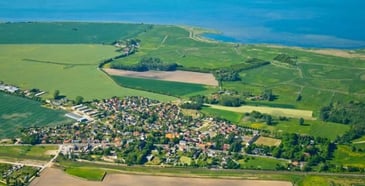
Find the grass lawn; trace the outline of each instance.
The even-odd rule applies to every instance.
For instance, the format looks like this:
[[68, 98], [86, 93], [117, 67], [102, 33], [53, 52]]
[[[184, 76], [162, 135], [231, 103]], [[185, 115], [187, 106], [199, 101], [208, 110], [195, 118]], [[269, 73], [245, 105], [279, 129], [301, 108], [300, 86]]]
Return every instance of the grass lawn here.
[[197, 94], [205, 91], [208, 90], [204, 85], [188, 83], [177, 82], [158, 80], [153, 79], [135, 78], [128, 77], [122, 76], [112, 76], [112, 77], [119, 85], [135, 89], [143, 90], [151, 92], [154, 92], [167, 95], [179, 97], [189, 95]]
[[70, 99], [74, 99], [78, 96], [82, 96], [87, 100], [102, 98], [106, 98], [114, 96], [125, 96], [130, 95], [143, 96], [164, 101], [174, 100], [175, 98], [168, 96], [142, 91], [125, 88], [119, 86], [108, 76], [103, 72], [97, 69], [97, 64], [103, 59], [115, 56], [117, 54], [111, 46], [95, 45], [43, 45], [36, 44], [32, 45], [0, 45], [0, 80], [10, 84], [16, 85], [26, 89], [37, 88], [49, 92], [44, 97], [51, 97], [55, 90], [60, 90], [61, 95], [65, 95]]
[[232, 122], [236, 124], [240, 122], [243, 114], [236, 112], [229, 111], [217, 109], [211, 107], [203, 106], [201, 112], [209, 116], [221, 118], [225, 119]]
[[51, 146], [42, 146], [38, 145], [36, 146], [0, 146], [0, 159], [6, 159], [10, 161], [13, 160], [26, 160], [24, 159], [40, 160], [45, 161], [51, 159], [51, 156], [46, 152], [52, 150], [57, 150], [58, 146], [57, 145]]
[[279, 146], [281, 142], [281, 140], [268, 137], [266, 137], [260, 136], [255, 142], [255, 144], [259, 145], [272, 146]]
[[86, 179], [92, 181], [102, 181], [106, 173], [105, 170], [99, 169], [100, 168], [82, 167], [70, 167], [65, 170], [68, 174]]
[[54, 125], [65, 123], [69, 123], [73, 121], [72, 120], [64, 116], [65, 112], [58, 110], [53, 110], [42, 107], [39, 102], [16, 96], [7, 94], [0, 92], [0, 138], [13, 138], [19, 135], [20, 133], [19, 129], [23, 127], [37, 126]]
[[356, 167], [365, 168], [365, 152], [353, 152], [350, 146], [342, 145], [337, 145], [338, 149], [336, 150], [334, 154], [334, 159], [330, 162], [337, 164], [345, 166], [352, 166]]
[[275, 169], [278, 163], [279, 164], [285, 166], [288, 162], [286, 161], [274, 159], [269, 158], [257, 157], [248, 157], [245, 159], [239, 160], [240, 166], [243, 169], [252, 169], [271, 170], [275, 170]]

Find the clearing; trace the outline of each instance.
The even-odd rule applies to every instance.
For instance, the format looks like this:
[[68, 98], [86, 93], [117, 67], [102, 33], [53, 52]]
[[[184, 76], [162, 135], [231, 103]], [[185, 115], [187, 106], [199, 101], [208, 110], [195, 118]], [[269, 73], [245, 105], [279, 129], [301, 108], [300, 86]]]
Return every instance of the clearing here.
[[105, 68], [107, 69], [104, 69], [108, 74], [118, 76], [123, 76], [141, 78], [154, 79], [168, 81], [181, 82], [188, 83], [201, 84], [214, 86], [218, 86], [218, 83], [213, 74], [209, 73], [202, 73], [196, 72], [182, 71], [176, 70], [178, 71], [155, 71], [139, 72], [123, 70], [111, 69]]
[[156, 176], [139, 175], [129, 174], [107, 174], [102, 182], [88, 181], [78, 178], [71, 176], [67, 174], [61, 170], [53, 168], [47, 168], [44, 172], [29, 185], [32, 186], [46, 186], [50, 185], [57, 186], [71, 186], [75, 185], [82, 186], [101, 186], [124, 185], [147, 185], [151, 186], [168, 185], [182, 186], [187, 185], [205, 185], [216, 186], [220, 185], [245, 186], [253, 185], [262, 186], [289, 186], [293, 185], [289, 182], [281, 181], [271, 181], [249, 180], [242, 180], [201, 178], [188, 178], [178, 177]]

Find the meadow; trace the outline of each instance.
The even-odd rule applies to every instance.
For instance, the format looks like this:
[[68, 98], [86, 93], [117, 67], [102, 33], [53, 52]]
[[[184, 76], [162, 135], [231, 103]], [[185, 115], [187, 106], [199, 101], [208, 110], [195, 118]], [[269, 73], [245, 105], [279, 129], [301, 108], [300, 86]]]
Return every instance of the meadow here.
[[79, 177], [92, 181], [102, 181], [106, 173], [104, 170], [96, 168], [86, 167], [70, 167], [65, 170], [65, 172], [71, 175]]
[[268, 125], [265, 123], [258, 123], [244, 122], [240, 125], [244, 126], [261, 129], [269, 130], [273, 132], [286, 133], [297, 133], [303, 135], [308, 135], [316, 137], [325, 137], [330, 139], [333, 140], [338, 136], [340, 136], [350, 129], [350, 126], [347, 125], [328, 122], [319, 121], [315, 120], [305, 120], [305, 124], [303, 125], [299, 125], [299, 120], [297, 119], [291, 119], [288, 121], [279, 121], [273, 125]]
[[232, 107], [217, 105], [208, 105], [211, 107], [215, 109], [223, 110], [241, 113], [243, 114], [246, 113], [250, 113], [253, 111], [257, 111], [262, 113], [269, 114], [275, 116], [283, 116], [297, 118], [302, 118], [310, 120], [315, 120], [315, 118], [311, 115], [313, 115], [312, 111], [307, 110], [303, 110], [286, 108], [281, 108], [262, 106], [256, 106], [244, 105], [237, 107]]
[[0, 138], [14, 138], [20, 134], [20, 129], [24, 127], [35, 126], [55, 125], [65, 123], [69, 123], [73, 121], [64, 116], [65, 112], [64, 111], [47, 109], [41, 106], [41, 103], [31, 100], [7, 94], [0, 92]]
[[[174, 62], [183, 66], [181, 69], [210, 71], [221, 68], [244, 62], [248, 59], [255, 58], [270, 61], [276, 56], [282, 53], [298, 57], [298, 66], [291, 68], [273, 64], [249, 70], [246, 70], [240, 73], [241, 81], [233, 82], [223, 82], [223, 88], [236, 90], [239, 92], [245, 92], [249, 91], [255, 94], [259, 94], [266, 88], [272, 89], [277, 98], [273, 103], [267, 103], [277, 107], [284, 105], [287, 107], [310, 110], [316, 115], [321, 107], [334, 101], [365, 100], [365, 90], [361, 86], [364, 82], [365, 64], [363, 59], [351, 56], [343, 57], [338, 56], [336, 51], [332, 53], [320, 54], [317, 50], [289, 47], [262, 45], [249, 45], [213, 42], [204, 42], [194, 38], [194, 29], [185, 30], [181, 28], [170, 26], [155, 26], [152, 30], [139, 34], [138, 38], [142, 40], [141, 47], [135, 55], [116, 60], [112, 63], [135, 64], [143, 57], [157, 57], [167, 62]], [[301, 101], [296, 100], [299, 93], [302, 97]], [[260, 101], [255, 104], [262, 104]]]
[[38, 88], [47, 92], [44, 98], [51, 98], [54, 91], [59, 90], [61, 94], [66, 96], [71, 100], [78, 96], [82, 96], [87, 100], [106, 98], [114, 96], [125, 96], [129, 95], [144, 96], [164, 101], [174, 100], [173, 97], [121, 87], [117, 84], [107, 75], [97, 67], [101, 60], [116, 56], [118, 54], [113, 46], [99, 45], [90, 45], [86, 44], [72, 45], [51, 44], [47, 45], [43, 44], [30, 44], [18, 45], [0, 45], [0, 80], [10, 84], [17, 85], [24, 89]]
[[337, 148], [336, 152], [335, 150], [333, 161], [332, 159], [331, 162], [336, 164], [339, 165], [356, 167], [361, 168], [365, 168], [365, 160], [364, 162], [365, 156], [365, 152], [353, 152], [350, 146], [342, 145], [338, 145]]
[[30, 22], [26, 23], [0, 23], [0, 32], [2, 33], [0, 36], [0, 44], [82, 44], [110, 44], [117, 40], [122, 40], [132, 38], [136, 36], [140, 33], [145, 32], [151, 29], [151, 25], [145, 24], [126, 24], [110, 23], [66, 22]]
[[152, 92], [178, 97], [190, 95], [194, 95], [199, 93], [203, 93], [209, 89], [204, 86], [205, 85], [188, 83], [178, 82], [167, 81], [152, 79], [138, 78], [122, 76], [111, 76], [119, 85], [130, 88], [142, 90]]
[[243, 169], [251, 169], [270, 170], [276, 170], [277, 165], [280, 165], [285, 166], [289, 163], [287, 161], [274, 159], [269, 158], [255, 157], [246, 157], [245, 159], [239, 160], [240, 167]]
[[325, 122], [318, 120], [305, 120], [304, 125], [299, 125], [299, 119], [295, 118], [291, 118], [287, 121], [281, 121], [276, 118], [278, 117], [272, 117], [275, 119], [273, 120], [274, 124], [272, 125], [268, 125], [263, 122], [258, 122], [244, 121], [243, 117], [243, 113], [236, 112], [227, 110], [223, 110], [212, 107], [203, 107], [202, 110], [203, 113], [209, 116], [220, 117], [240, 126], [266, 130], [276, 133], [297, 133], [303, 135], [309, 135], [317, 137], [326, 137], [333, 140], [338, 136], [340, 136], [350, 129], [349, 125], [340, 124], [331, 122]]
[[201, 112], [207, 115], [208, 116], [219, 118], [221, 118], [232, 122], [235, 123], [235, 124], [240, 122], [242, 118], [243, 114], [242, 113], [229, 111], [223, 110], [215, 109], [211, 107], [204, 106], [203, 108], [202, 106]]
[[15, 160], [38, 160], [47, 161], [52, 158], [51, 157], [48, 153], [47, 151], [53, 151], [58, 149], [57, 145], [46, 146], [42, 146], [38, 145], [39, 146], [0, 146], [0, 159], [5, 159], [10, 161]]
[[[188, 177], [219, 178], [219, 179], [230, 178], [256, 180], [278, 180], [289, 181], [293, 184], [302, 186], [313, 185], [312, 182], [319, 186], [333, 185], [335, 183], [339, 183], [343, 185], [360, 185], [365, 181], [364, 177], [357, 177], [345, 174], [344, 176], [334, 175], [329, 176], [314, 172], [304, 174], [297, 172], [293, 172], [271, 171], [265, 172], [253, 170], [214, 170], [194, 168], [167, 168], [142, 166], [134, 166], [102, 165], [97, 164], [66, 161], [60, 161], [60, 164], [65, 167], [71, 167], [88, 168], [92, 167], [96, 169], [102, 169], [100, 170], [108, 169], [108, 175], [113, 175], [111, 173], [124, 173], [135, 174], [156, 175]], [[267, 170], [271, 170], [277, 163], [281, 164], [285, 164], [286, 162], [278, 160], [266, 159], [262, 160], [262, 158], [254, 157], [256, 158], [250, 158], [245, 162], [240, 162], [241, 164], [255, 167], [257, 165], [261, 165], [261, 169], [267, 168], [267, 164], [272, 165]]]
[[[365, 66], [364, 59], [353, 55], [339, 55], [339, 51], [330, 51], [324, 52], [319, 50], [290, 47], [263, 45], [251, 45], [214, 42], [207, 42], [195, 35], [203, 33], [200, 29], [172, 26], [139, 24], [95, 23], [68, 23], [58, 22], [54, 23], [20, 23], [0, 24], [0, 29], [4, 35], [0, 36], [1, 44], [39, 44], [37, 45], [0, 45], [1, 67], [0, 79], [6, 80], [28, 87], [32, 86], [49, 91], [59, 89], [71, 98], [81, 95], [88, 99], [116, 96], [131, 95], [143, 95], [165, 101], [174, 99], [171, 97], [118, 87], [106, 76], [97, 70], [93, 64], [98, 64], [101, 60], [116, 56], [115, 48], [105, 45], [120, 39], [137, 38], [141, 40], [138, 52], [130, 56], [113, 61], [113, 63], [134, 64], [138, 63], [142, 57], [157, 57], [166, 63], [174, 62], [183, 66], [181, 69], [210, 71], [244, 62], [248, 59], [257, 58], [262, 60], [271, 61], [279, 54], [285, 54], [298, 57], [298, 65], [293, 68], [273, 64], [241, 72], [241, 81], [233, 82], [223, 82], [222, 88], [235, 90], [239, 92], [249, 91], [255, 94], [259, 94], [266, 88], [272, 89], [277, 98], [273, 103], [257, 102], [252, 104], [270, 104], [275, 107], [287, 107], [300, 109], [311, 110], [317, 115], [320, 108], [333, 101], [365, 100], [365, 90], [360, 86], [364, 83]], [[26, 76], [22, 80], [12, 72], [19, 72]], [[302, 97], [302, 101], [295, 101], [299, 93]], [[74, 45], [75, 44], [99, 44], [97, 45]], [[51, 44], [68, 44], [55, 46]], [[354, 52], [361, 53], [362, 49]], [[40, 81], [41, 78], [49, 81]], [[46, 43], [51, 45], [38, 45]], [[86, 89], [90, 91], [82, 91]]]

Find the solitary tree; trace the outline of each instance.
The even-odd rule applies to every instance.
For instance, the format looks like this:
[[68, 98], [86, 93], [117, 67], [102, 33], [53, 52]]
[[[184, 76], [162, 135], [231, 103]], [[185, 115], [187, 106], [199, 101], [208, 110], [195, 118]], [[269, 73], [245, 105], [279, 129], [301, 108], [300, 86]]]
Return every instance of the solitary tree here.
[[53, 96], [54, 99], [58, 99], [60, 95], [60, 91], [59, 90], [55, 90]]
[[271, 115], [267, 115], [266, 118], [266, 124], [268, 125], [272, 125], [273, 124], [272, 120], [272, 116]]
[[299, 124], [302, 125], [304, 124], [304, 119], [302, 118], [299, 119]]
[[78, 104], [76, 105], [83, 103], [84, 98], [81, 96], [77, 96], [75, 100], [75, 104]]

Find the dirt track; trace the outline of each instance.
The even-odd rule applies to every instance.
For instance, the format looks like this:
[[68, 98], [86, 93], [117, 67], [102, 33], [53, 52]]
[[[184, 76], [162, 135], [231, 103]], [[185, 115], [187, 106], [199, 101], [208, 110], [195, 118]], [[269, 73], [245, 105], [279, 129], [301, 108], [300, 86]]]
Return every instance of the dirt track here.
[[137, 175], [121, 174], [108, 174], [105, 178], [103, 182], [98, 182], [88, 181], [75, 177], [69, 175], [62, 171], [58, 169], [52, 168], [47, 168], [41, 175], [41, 177], [35, 179], [29, 186], [75, 186], [73, 185], [82, 186], [140, 186], [144, 185], [153, 186], [158, 186], [162, 185], [167, 186], [171, 185], [176, 186], [194, 185], [199, 186], [203, 185], [216, 186], [223, 186], [227, 185], [234, 186], [249, 186], [253, 185], [258, 186], [289, 186], [293, 185], [289, 182], [279, 181], [269, 181], [247, 180], [239, 180], [217, 179], [191, 178], [174, 177], [156, 176]]
[[108, 69], [104, 69], [108, 74], [113, 75], [120, 76], [135, 77], [142, 78], [155, 79], [169, 81], [184, 82], [189, 83], [202, 84], [207, 85], [218, 86], [218, 82], [217, 82], [212, 74], [208, 73], [189, 72], [187, 71], [154, 71], [140, 72], [121, 70], [114, 69], [110, 69], [106, 68]]

